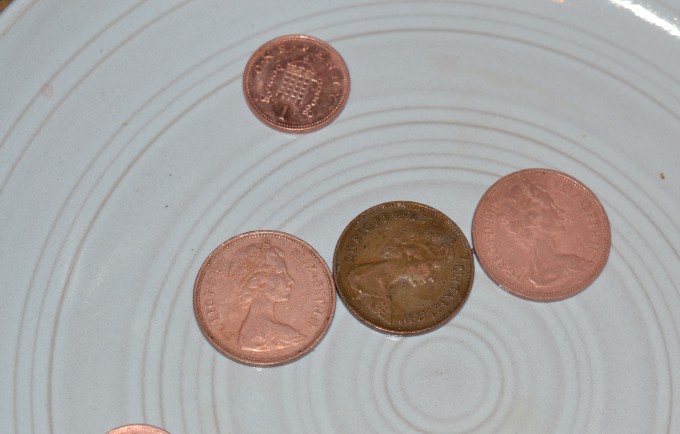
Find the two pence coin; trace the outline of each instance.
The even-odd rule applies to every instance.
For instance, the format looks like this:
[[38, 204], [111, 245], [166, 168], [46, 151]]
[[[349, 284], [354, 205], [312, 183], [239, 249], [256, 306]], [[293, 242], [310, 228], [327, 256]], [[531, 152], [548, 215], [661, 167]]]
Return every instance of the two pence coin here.
[[599, 275], [607, 262], [611, 243], [610, 225], [605, 210], [593, 192], [582, 183], [570, 176], [557, 171], [545, 169], [527, 169], [510, 174], [500, 179], [487, 190], [480, 201], [475, 212], [472, 227], [472, 236], [475, 252], [481, 265], [493, 281], [514, 295], [534, 301], [556, 301], [575, 295], [591, 284]]

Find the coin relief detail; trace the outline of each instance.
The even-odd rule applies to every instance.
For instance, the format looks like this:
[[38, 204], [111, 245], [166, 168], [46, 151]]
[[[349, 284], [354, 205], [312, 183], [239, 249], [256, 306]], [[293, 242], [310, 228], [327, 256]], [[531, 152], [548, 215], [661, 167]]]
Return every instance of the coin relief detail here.
[[515, 295], [538, 301], [549, 301], [562, 299], [578, 293], [590, 284], [601, 272], [607, 260], [610, 247], [610, 226], [604, 209], [593, 193], [583, 184], [563, 173], [545, 169], [527, 169], [506, 176], [493, 185], [480, 200], [473, 222], [473, 240], [476, 253], [484, 269], [495, 282]]
[[200, 269], [195, 285], [194, 304], [199, 325], [210, 342], [225, 355], [243, 363], [262, 366], [279, 364], [294, 360], [308, 352], [320, 341], [329, 326], [335, 307], [334, 285], [327, 266], [316, 252], [302, 241], [290, 235], [273, 231], [258, 231], [240, 235], [227, 241], [213, 251]]
[[258, 118], [274, 128], [288, 132], [308, 132], [318, 129], [330, 122], [339, 114], [347, 100], [350, 84], [349, 73], [343, 59], [330, 45], [313, 37], [302, 35], [291, 35], [277, 38], [265, 44], [252, 55], [245, 69], [243, 83], [245, 96], [250, 107]]
[[412, 202], [389, 202], [366, 210], [349, 224], [342, 235], [336, 248], [334, 263], [336, 284], [341, 297], [352, 313], [363, 322], [381, 331], [396, 334], [412, 334], [425, 332], [442, 325], [458, 312], [469, 295], [473, 274], [472, 254], [467, 240], [458, 227], [447, 217], [435, 209]]

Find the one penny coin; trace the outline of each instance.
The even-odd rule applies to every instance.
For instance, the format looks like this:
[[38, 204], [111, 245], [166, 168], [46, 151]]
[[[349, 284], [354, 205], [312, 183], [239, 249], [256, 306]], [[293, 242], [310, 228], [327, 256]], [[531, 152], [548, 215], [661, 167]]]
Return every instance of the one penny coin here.
[[116, 428], [108, 432], [107, 434], [169, 434], [168, 432], [160, 428], [154, 426], [142, 424], [134, 424], [130, 425], [127, 425]]
[[465, 236], [456, 224], [440, 211], [425, 205], [413, 202], [400, 201], [384, 203], [370, 208], [351, 221], [340, 237], [335, 250], [333, 266], [337, 290], [349, 310], [362, 322], [380, 331], [392, 334], [405, 335], [427, 332], [444, 324], [459, 312], [469, 295], [473, 280], [474, 266], [471, 249]]
[[603, 270], [608, 258], [611, 242], [610, 226], [605, 210], [593, 192], [573, 177], [557, 171], [545, 169], [527, 169], [510, 174], [500, 179], [488, 189], [479, 202], [473, 218], [472, 235], [475, 252], [483, 268], [492, 280], [511, 293], [523, 298], [536, 301], [555, 301], [575, 295], [593, 282]]
[[303, 35], [290, 35], [280, 37], [266, 43], [255, 52], [248, 62], [244, 72], [243, 85], [245, 96], [249, 106], [257, 117], [269, 126], [287, 132], [297, 133], [308, 132], [321, 128], [337, 117], [346, 103], [349, 94], [350, 84], [349, 72], [343, 59], [330, 45], [318, 39]]
[[257, 366], [273, 366], [293, 361], [312, 351], [326, 333], [335, 310], [335, 289], [330, 271], [321, 256], [308, 244], [292, 235], [276, 231], [255, 231], [238, 235], [224, 242], [211, 253], [200, 268], [194, 286], [194, 310], [201, 330], [214, 347], [229, 358], [245, 364]]

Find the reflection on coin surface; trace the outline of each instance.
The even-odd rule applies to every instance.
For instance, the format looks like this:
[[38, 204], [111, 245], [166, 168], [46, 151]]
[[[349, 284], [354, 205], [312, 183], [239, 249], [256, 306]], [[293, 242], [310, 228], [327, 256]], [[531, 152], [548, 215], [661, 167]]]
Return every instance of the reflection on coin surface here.
[[593, 282], [604, 268], [609, 254], [611, 241], [610, 226], [605, 210], [591, 190], [577, 180], [563, 173], [546, 169], [527, 169], [504, 176], [488, 189], [478, 204], [473, 221], [472, 235], [475, 252], [482, 266], [492, 280], [508, 291], [520, 297], [536, 301], [554, 301], [569, 297], [581, 291]]
[[457, 225], [441, 212], [428, 206], [413, 202], [385, 202], [366, 210], [353, 220], [342, 233], [335, 250], [333, 265], [338, 292], [348, 308], [360, 321], [382, 332], [402, 335], [422, 333], [443, 325], [459, 311], [468, 297], [473, 280], [474, 268], [471, 250], [466, 238]]
[[329, 269], [319, 254], [305, 242], [291, 235], [275, 231], [254, 231], [235, 236], [217, 247], [207, 258], [200, 269], [194, 286], [194, 309], [200, 328], [214, 347], [231, 359], [250, 365], [261, 366], [279, 365], [298, 359], [312, 350], [324, 336], [329, 326], [335, 310], [335, 295], [333, 282]]
[[133, 424], [131, 425], [121, 426], [110, 431], [106, 434], [169, 434], [168, 432], [160, 428], [154, 426], [142, 424]]
[[338, 116], [345, 104], [349, 94], [350, 84], [349, 73], [343, 59], [330, 45], [313, 37], [301, 35], [291, 35], [280, 37], [266, 43], [253, 54], [244, 70], [243, 85], [246, 99], [250, 107], [257, 117], [272, 127], [283, 131], [296, 133], [313, 131], [324, 126]]

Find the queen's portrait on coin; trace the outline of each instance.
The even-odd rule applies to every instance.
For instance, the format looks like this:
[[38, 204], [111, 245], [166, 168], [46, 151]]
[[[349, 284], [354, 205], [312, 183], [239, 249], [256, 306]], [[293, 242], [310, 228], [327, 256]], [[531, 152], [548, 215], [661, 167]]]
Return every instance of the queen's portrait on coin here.
[[565, 211], [560, 208], [544, 188], [537, 184], [525, 179], [523, 183], [514, 185], [509, 189], [506, 199], [501, 205], [502, 213], [501, 222], [512, 236], [517, 246], [528, 253], [529, 259], [526, 272], [529, 280], [537, 286], [547, 286], [561, 279], [593, 265], [592, 262], [572, 253], [562, 251], [557, 240], [566, 229], [568, 221]]
[[418, 288], [434, 282], [435, 274], [445, 264], [453, 258], [452, 244], [454, 240], [437, 229], [429, 227], [425, 222], [414, 222], [401, 226], [382, 248], [380, 257], [371, 262], [358, 264], [348, 273], [348, 283], [355, 293], [354, 299], [360, 302], [381, 319], [389, 324], [392, 320], [394, 309], [393, 294], [397, 291], [406, 291], [412, 294]]
[[279, 303], [286, 302], [289, 298], [294, 281], [288, 273], [283, 251], [279, 247], [271, 246], [268, 239], [242, 247], [229, 267], [229, 277], [238, 296], [239, 304], [246, 313], [238, 333], [238, 341], [243, 350], [262, 351], [276, 350], [293, 346], [305, 341], [305, 336], [292, 326], [277, 318], [275, 306]]

